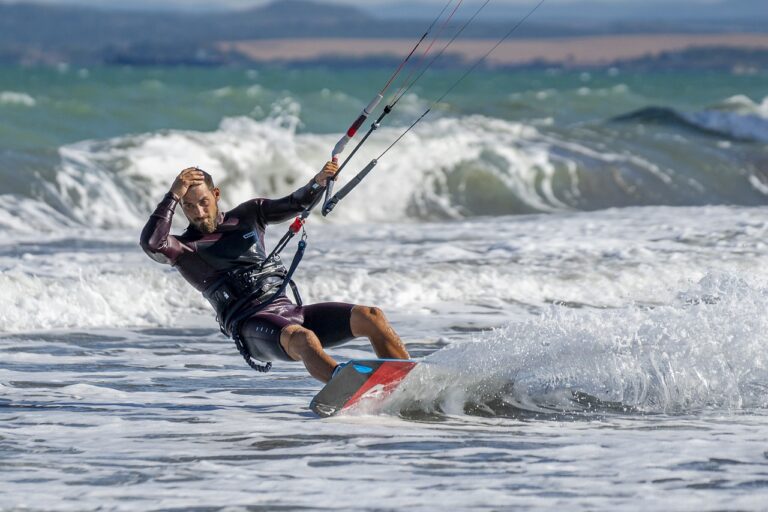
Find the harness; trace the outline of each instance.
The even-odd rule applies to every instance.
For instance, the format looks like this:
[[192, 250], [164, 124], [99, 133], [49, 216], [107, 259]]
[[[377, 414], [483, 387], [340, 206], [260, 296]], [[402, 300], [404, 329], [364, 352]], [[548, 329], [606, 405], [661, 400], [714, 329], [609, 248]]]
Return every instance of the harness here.
[[235, 269], [226, 273], [203, 291], [203, 295], [215, 309], [218, 323], [223, 334], [233, 339], [238, 350], [250, 367], [259, 372], [266, 373], [271, 369], [272, 363], [266, 360], [260, 365], [251, 354], [240, 335], [240, 323], [246, 318], [264, 309], [280, 296], [284, 296], [286, 288], [290, 286], [296, 302], [300, 307], [303, 303], [298, 288], [292, 278], [306, 250], [306, 233], [304, 233], [288, 270], [283, 264], [278, 253], [271, 254], [260, 267], [244, 267]]

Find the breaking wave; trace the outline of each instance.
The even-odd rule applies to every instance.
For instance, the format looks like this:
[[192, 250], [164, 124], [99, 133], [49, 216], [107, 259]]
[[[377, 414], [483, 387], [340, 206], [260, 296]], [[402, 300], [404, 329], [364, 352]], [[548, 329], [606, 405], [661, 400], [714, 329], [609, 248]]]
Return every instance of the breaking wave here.
[[[713, 145], [703, 151], [700, 141], [675, 141], [675, 145], [638, 146], [635, 136], [601, 126], [575, 132], [552, 127], [472, 115], [463, 117], [446, 117], [423, 123], [383, 160], [365, 182], [331, 217], [331, 222], [384, 221], [411, 219], [438, 219], [650, 205], [764, 204], [768, 193], [768, 170], [758, 157]], [[225, 209], [254, 196], [277, 196], [286, 194], [309, 180], [323, 163], [336, 135], [297, 133], [298, 118], [292, 113], [260, 121], [247, 117], [225, 118], [217, 130], [206, 132], [172, 130], [100, 140], [89, 140], [59, 148], [60, 163], [50, 179], [38, 176], [30, 196], [3, 194], [0, 229], [55, 231], [72, 224], [103, 228], [139, 228], [181, 169], [194, 164], [211, 172], [222, 189]], [[713, 127], [727, 125], [728, 116], [742, 116], [723, 112], [688, 118], [673, 111], [647, 109], [624, 118], [636, 122], [658, 115], [668, 120]], [[345, 173], [347, 177], [377, 155], [400, 133], [401, 128], [381, 128]], [[768, 126], [764, 118], [752, 116], [762, 131], [751, 130], [753, 138], [768, 137]]]
[[733, 140], [766, 143], [768, 142], [768, 116], [762, 115], [759, 110], [746, 113], [742, 111], [707, 110], [696, 112], [688, 113], [665, 107], [648, 107], [614, 118], [614, 121], [638, 123], [652, 123], [666, 125], [674, 125], [705, 134]]

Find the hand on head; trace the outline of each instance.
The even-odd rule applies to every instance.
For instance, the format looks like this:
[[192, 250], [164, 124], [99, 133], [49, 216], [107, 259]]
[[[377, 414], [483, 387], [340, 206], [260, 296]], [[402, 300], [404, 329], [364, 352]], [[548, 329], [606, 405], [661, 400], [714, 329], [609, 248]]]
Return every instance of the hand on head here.
[[205, 177], [202, 171], [196, 167], [192, 167], [182, 170], [181, 172], [177, 177], [171, 187], [170, 191], [177, 199], [181, 200], [184, 196], [189, 188], [195, 186], [204, 184]]

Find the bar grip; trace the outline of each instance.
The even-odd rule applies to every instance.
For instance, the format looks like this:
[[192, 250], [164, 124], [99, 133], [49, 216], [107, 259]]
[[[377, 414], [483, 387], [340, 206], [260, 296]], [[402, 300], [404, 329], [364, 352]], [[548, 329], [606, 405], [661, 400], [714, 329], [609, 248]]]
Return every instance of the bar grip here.
[[377, 159], [373, 159], [370, 163], [351, 180], [336, 194], [330, 199], [326, 201], [322, 209], [322, 215], [326, 216], [335, 208], [336, 204], [353, 190], [373, 169], [377, 165], [378, 161]]

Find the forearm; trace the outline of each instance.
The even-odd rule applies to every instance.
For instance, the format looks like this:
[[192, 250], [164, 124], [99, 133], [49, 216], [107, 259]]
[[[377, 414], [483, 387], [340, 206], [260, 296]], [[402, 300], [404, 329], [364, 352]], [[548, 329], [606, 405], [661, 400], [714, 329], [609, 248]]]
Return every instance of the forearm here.
[[271, 200], [264, 200], [261, 205], [261, 209], [263, 218], [266, 223], [282, 222], [289, 219], [294, 215], [302, 211], [309, 206], [322, 194], [324, 187], [318, 186], [313, 178], [309, 183], [287, 196], [279, 199]]
[[149, 256], [157, 261], [165, 263], [173, 263], [181, 253], [183, 249], [180, 243], [174, 237], [170, 236], [170, 232], [174, 211], [179, 199], [169, 191], [164, 197], [150, 217], [141, 234], [140, 245]]

